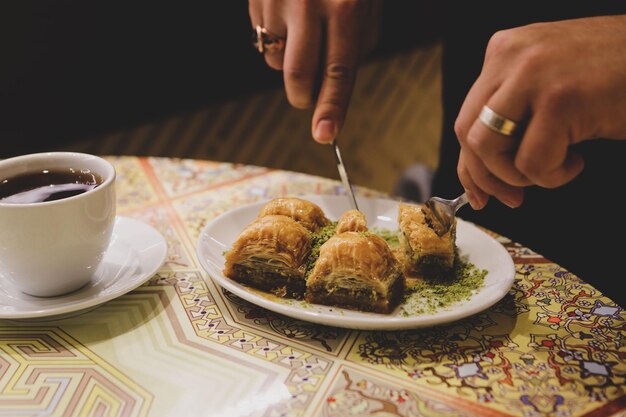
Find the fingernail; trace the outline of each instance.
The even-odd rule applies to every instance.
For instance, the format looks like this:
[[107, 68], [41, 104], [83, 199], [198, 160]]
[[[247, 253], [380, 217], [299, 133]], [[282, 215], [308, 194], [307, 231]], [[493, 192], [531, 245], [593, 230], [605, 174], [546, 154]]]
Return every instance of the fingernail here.
[[518, 202], [508, 198], [503, 198], [499, 200], [506, 205], [511, 208], [515, 208], [519, 207], [519, 203]]
[[319, 142], [326, 143], [330, 142], [335, 139], [337, 132], [337, 128], [334, 122], [330, 120], [326, 119], [321, 119], [317, 124], [314, 134], [314, 139]]
[[483, 208], [484, 204], [477, 198], [475, 194], [468, 190], [465, 190], [468, 199], [471, 206], [474, 210], [479, 210]]

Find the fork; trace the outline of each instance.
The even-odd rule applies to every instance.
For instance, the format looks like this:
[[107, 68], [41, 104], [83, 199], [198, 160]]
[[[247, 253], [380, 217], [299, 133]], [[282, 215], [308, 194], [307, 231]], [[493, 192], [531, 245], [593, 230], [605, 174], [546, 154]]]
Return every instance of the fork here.
[[455, 199], [449, 200], [438, 197], [430, 197], [425, 203], [426, 207], [432, 212], [433, 227], [438, 236], [442, 236], [449, 231], [454, 221], [457, 210], [464, 205], [468, 203], [468, 199], [465, 192]]

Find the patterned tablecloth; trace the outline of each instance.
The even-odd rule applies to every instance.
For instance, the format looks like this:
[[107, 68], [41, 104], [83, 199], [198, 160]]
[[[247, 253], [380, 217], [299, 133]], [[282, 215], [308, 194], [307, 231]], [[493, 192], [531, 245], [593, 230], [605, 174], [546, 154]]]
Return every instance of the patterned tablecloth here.
[[[164, 267], [144, 285], [93, 310], [61, 320], [0, 321], [0, 416], [206, 416], [235, 417], [247, 415], [272, 416], [589, 416], [626, 415], [625, 377], [626, 373], [626, 313], [592, 287], [532, 251], [497, 235], [515, 260], [516, 281], [508, 296], [487, 311], [443, 327], [401, 332], [364, 332], [319, 326], [282, 317], [252, 305], [218, 288], [201, 268], [195, 255], [195, 242], [206, 223], [228, 209], [270, 197], [303, 194], [336, 194], [342, 191], [338, 181], [264, 168], [201, 161], [123, 157], [110, 159], [118, 169], [118, 213], [151, 224], [166, 237], [169, 253]], [[360, 195], [377, 195], [360, 189]]]

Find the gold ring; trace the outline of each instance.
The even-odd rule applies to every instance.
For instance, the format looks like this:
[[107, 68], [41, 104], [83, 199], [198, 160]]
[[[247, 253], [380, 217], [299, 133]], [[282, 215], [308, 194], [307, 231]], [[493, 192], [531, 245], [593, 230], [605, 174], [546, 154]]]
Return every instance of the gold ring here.
[[257, 25], [254, 30], [252, 42], [254, 47], [262, 54], [266, 52], [272, 53], [281, 52], [284, 50], [285, 46], [286, 38], [277, 36], [273, 34], [263, 27], [259, 25]]
[[479, 119], [485, 126], [494, 131], [500, 134], [507, 136], [513, 136], [518, 128], [519, 127], [519, 123], [500, 115], [494, 111], [486, 105], [483, 107], [479, 117]]

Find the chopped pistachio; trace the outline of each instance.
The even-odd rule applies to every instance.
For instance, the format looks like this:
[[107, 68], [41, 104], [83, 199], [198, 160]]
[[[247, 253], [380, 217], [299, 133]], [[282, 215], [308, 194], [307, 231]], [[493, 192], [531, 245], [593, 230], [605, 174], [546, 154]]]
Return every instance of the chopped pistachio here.
[[375, 227], [371, 229], [371, 232], [377, 235], [383, 239], [387, 242], [390, 248], [394, 248], [399, 246], [400, 242], [399, 243], [398, 230], [394, 230], [382, 229]]
[[337, 227], [337, 222], [332, 222], [322, 228], [316, 233], [311, 233], [311, 250], [307, 258], [306, 263], [305, 274], [305, 278], [309, 278], [308, 277], [312, 271], [319, 256], [320, 251], [320, 247], [329, 239], [334, 235]]
[[455, 263], [455, 273], [453, 277], [437, 277], [418, 280], [406, 290], [402, 306], [402, 316], [409, 316], [418, 315], [426, 313], [432, 314], [439, 310], [447, 308], [454, 304], [471, 298], [475, 291], [484, 285], [484, 281], [487, 271], [478, 268], [473, 264], [465, 259], [458, 257]]

